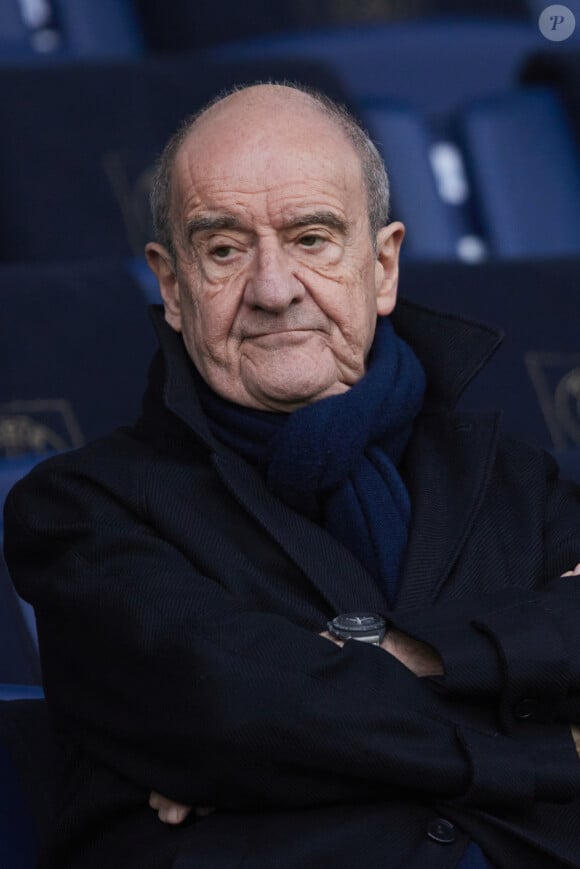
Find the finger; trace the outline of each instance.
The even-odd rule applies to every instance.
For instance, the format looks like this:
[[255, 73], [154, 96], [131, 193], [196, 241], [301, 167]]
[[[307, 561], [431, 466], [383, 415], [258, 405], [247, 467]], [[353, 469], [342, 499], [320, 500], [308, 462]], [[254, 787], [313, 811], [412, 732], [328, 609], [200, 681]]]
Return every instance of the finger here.
[[159, 819], [164, 823], [175, 825], [182, 823], [191, 811], [190, 807], [175, 803], [171, 803], [170, 805], [164, 806], [158, 812]]
[[163, 798], [158, 792], [152, 791], [149, 798], [149, 805], [152, 809], [159, 810], [161, 807]]
[[178, 804], [166, 797], [158, 793], [153, 791], [150, 796], [149, 801], [150, 807], [156, 810], [165, 809]]
[[580, 755], [580, 728], [576, 725], [570, 725], [572, 735], [575, 745], [577, 753]]
[[568, 576], [579, 575], [580, 573], [580, 563], [576, 565], [576, 566], [573, 570], [565, 572], [562, 576]]
[[164, 823], [175, 824], [182, 823], [191, 811], [191, 807], [173, 801], [154, 791], [152, 791], [149, 798], [149, 803], [150, 807], [158, 812], [159, 819]]

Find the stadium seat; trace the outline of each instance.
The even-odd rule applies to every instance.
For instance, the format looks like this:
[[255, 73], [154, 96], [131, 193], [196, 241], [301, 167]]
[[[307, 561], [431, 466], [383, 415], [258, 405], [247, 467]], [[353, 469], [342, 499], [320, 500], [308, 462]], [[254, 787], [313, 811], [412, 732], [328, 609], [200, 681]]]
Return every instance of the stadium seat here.
[[[211, 0], [162, 0], [136, 0], [143, 28], [152, 51], [159, 52], [196, 51], [210, 44], [287, 29], [298, 24], [303, 18], [304, 5], [290, 0], [274, 4], [269, 0], [246, 0], [245, 4], [232, 0], [223, 0], [218, 4]], [[324, 8], [323, 16], [328, 18], [328, 6], [326, 0], [322, 0]], [[306, 12], [307, 17], [312, 7], [312, 2], [308, 2]]]
[[576, 146], [572, 131], [558, 98], [549, 89], [523, 88], [510, 94], [477, 102], [465, 110], [460, 121], [466, 153], [469, 159], [474, 195], [491, 255], [500, 258], [517, 258], [576, 256], [580, 255], [580, 152]]
[[141, 290], [120, 260], [79, 263], [5, 266], [0, 269], [0, 294], [3, 308], [0, 329], [0, 457], [10, 458], [30, 454], [39, 456], [50, 450], [71, 449], [138, 417], [148, 364], [156, 344]]
[[49, 831], [55, 806], [60, 762], [59, 752], [51, 732], [45, 703], [38, 699], [20, 699], [30, 697], [30, 690], [10, 686], [9, 696], [15, 699], [3, 700], [3, 686], [0, 686], [0, 865], [8, 869], [34, 869], [37, 864], [39, 845]]
[[320, 87], [333, 96], [349, 101], [334, 75], [321, 65], [310, 61], [299, 64], [247, 62], [209, 63], [186, 57], [163, 57], [136, 62], [97, 64], [85, 63], [72, 70], [66, 66], [0, 69], [0, 174], [0, 262], [37, 262], [118, 256], [142, 256], [144, 243], [152, 238], [148, 199], [152, 166], [169, 136], [184, 117], [198, 110], [219, 90], [241, 83], [263, 79], [272, 74], [280, 78], [295, 76], [305, 83]]
[[578, 50], [578, 39], [580, 39], [580, 8], [576, 14], [576, 32], [577, 40], [575, 45], [571, 45], [569, 41], [555, 44], [550, 51], [544, 45], [542, 50], [532, 55], [527, 61], [521, 70], [520, 75], [521, 82], [528, 86], [545, 86], [557, 93], [561, 100], [573, 129], [577, 146], [580, 150], [580, 54]]
[[[489, 256], [489, 246], [473, 194], [464, 150], [457, 133], [456, 116], [468, 102], [507, 91], [515, 86], [522, 64], [545, 42], [537, 27], [528, 22], [503, 19], [453, 18], [339, 27], [275, 35], [212, 47], [204, 55], [212, 59], [273, 58], [301, 59], [314, 57], [329, 63], [358, 103], [372, 135], [379, 141], [393, 181], [393, 214], [406, 222], [409, 241], [404, 254], [411, 258], [459, 259], [474, 262]], [[401, 109], [394, 111], [392, 101], [398, 101]]]
[[329, 63], [339, 75], [344, 85], [357, 100], [393, 98], [404, 101], [429, 116], [449, 115], [465, 102], [513, 86], [521, 65], [534, 49], [538, 50], [546, 43], [535, 25], [503, 19], [452, 19], [414, 20], [396, 23], [378, 23], [302, 31], [228, 43], [208, 49], [206, 57], [225, 59], [272, 58], [315, 59]]
[[34, 869], [37, 863], [39, 844], [38, 834], [31, 818], [26, 796], [17, 770], [8, 751], [0, 743], [0, 797], [2, 808], [0, 815], [0, 865], [14, 869]]
[[127, 260], [127, 267], [130, 273], [138, 283], [142, 291], [145, 300], [151, 304], [158, 304], [162, 302], [158, 281], [156, 277], [147, 264], [145, 257], [132, 257]]
[[389, 101], [370, 101], [361, 105], [362, 117], [385, 162], [389, 175], [392, 205], [390, 217], [404, 221], [407, 231], [402, 255], [414, 259], [454, 259], [461, 254], [461, 239], [471, 232], [471, 225], [457, 203], [446, 202], [437, 186], [432, 161], [434, 137], [420, 112], [410, 106]]
[[3, 558], [0, 553], [0, 683], [37, 686], [41, 684], [40, 664], [35, 639], [23, 615], [19, 600], [11, 581]]
[[555, 451], [555, 457], [560, 465], [561, 475], [565, 478], [574, 480], [580, 484], [580, 446], [564, 450]]
[[[9, 577], [7, 567], [0, 553], [0, 682], [15, 682], [40, 684], [40, 672], [37, 649], [38, 645], [36, 625], [33, 607], [18, 596]], [[16, 458], [0, 458], [0, 551], [2, 546], [3, 532], [3, 507], [6, 496], [15, 483], [24, 476], [43, 458], [49, 457], [52, 453], [22, 455]]]
[[551, 451], [579, 449], [580, 443], [580, 336], [578, 330], [580, 259], [562, 260], [487, 262], [475, 267], [460, 263], [423, 263], [405, 262], [402, 266], [399, 287], [402, 296], [426, 305], [497, 326], [505, 332], [505, 342], [464, 393], [459, 406], [466, 410], [503, 410], [503, 425], [509, 432], [534, 442]]
[[33, 62], [39, 63], [141, 56], [145, 50], [145, 43], [133, 0], [80, 0], [4, 0], [0, 6], [0, 65]]

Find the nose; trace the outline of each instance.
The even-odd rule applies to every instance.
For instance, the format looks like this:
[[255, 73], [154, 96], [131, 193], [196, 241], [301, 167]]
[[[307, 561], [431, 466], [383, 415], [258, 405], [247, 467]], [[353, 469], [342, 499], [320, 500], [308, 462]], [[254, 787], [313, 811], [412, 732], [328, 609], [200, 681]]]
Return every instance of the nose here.
[[244, 298], [247, 304], [256, 309], [260, 309], [273, 313], [281, 313], [293, 304], [300, 302], [306, 294], [305, 288], [294, 272], [295, 264], [278, 242], [273, 242], [257, 248], [250, 272], [247, 276]]

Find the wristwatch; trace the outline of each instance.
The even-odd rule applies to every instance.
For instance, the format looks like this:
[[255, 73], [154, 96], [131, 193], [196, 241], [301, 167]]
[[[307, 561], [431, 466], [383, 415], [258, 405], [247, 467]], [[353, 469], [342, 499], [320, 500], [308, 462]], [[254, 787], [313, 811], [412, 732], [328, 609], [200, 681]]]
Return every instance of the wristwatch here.
[[386, 624], [385, 619], [376, 613], [355, 612], [353, 613], [340, 614], [327, 623], [329, 632], [334, 636], [342, 640], [352, 639], [376, 645], [380, 645], [386, 633]]

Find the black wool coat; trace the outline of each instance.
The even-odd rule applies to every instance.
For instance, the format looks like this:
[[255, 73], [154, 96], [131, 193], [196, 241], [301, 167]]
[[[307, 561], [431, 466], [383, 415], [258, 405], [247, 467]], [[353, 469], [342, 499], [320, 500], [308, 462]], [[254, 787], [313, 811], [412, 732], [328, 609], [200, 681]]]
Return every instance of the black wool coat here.
[[[357, 869], [361, 866], [454, 868], [472, 837], [496, 867], [510, 869], [580, 866], [580, 765], [567, 722], [580, 720], [580, 578], [558, 578], [580, 561], [580, 495], [577, 486], [558, 480], [557, 467], [542, 450], [500, 435], [498, 414], [454, 411], [459, 394], [500, 343], [497, 331], [401, 301], [393, 317], [398, 333], [414, 347], [427, 372], [429, 390], [400, 469], [412, 498], [412, 521], [398, 599], [390, 611], [375, 580], [339, 540], [271, 495], [257, 470], [213, 438], [198, 402], [183, 341], [154, 313], [162, 349], [153, 364], [142, 416], [135, 425], [40, 465], [11, 492], [5, 507], [5, 556], [18, 590], [36, 609], [47, 700], [67, 757], [62, 798], [41, 865], [46, 869], [149, 869], [200, 867], [211, 869]], [[350, 641], [342, 649], [318, 636], [330, 617], [353, 610], [379, 611], [395, 626], [435, 646], [446, 666], [440, 679], [419, 679], [382, 649]], [[191, 817], [178, 828], [163, 825], [147, 804], [152, 789], [187, 805], [218, 807], [209, 817]]]

